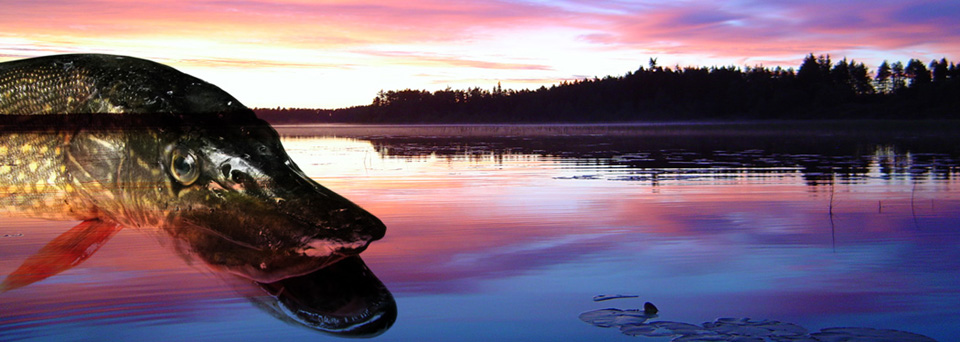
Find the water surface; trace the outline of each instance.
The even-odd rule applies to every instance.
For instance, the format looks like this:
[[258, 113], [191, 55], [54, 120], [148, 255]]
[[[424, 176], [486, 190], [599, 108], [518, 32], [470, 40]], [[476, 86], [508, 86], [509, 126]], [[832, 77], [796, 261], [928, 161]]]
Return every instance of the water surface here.
[[[378, 216], [389, 227], [385, 238], [372, 244], [361, 258], [397, 300], [398, 316], [392, 328], [374, 339], [385, 341], [442, 340], [592, 341], [599, 340], [667, 341], [671, 338], [634, 337], [582, 321], [579, 314], [603, 308], [639, 309], [649, 300], [660, 309], [658, 320], [698, 324], [722, 317], [748, 317], [794, 323], [812, 331], [834, 327], [859, 327], [908, 331], [948, 342], [960, 334], [960, 172], [960, 143], [951, 129], [862, 129], [783, 124], [760, 127], [720, 125], [628, 126], [336, 126], [278, 127], [288, 153], [309, 176]], [[45, 280], [0, 294], [0, 340], [187, 340], [340, 339], [290, 325], [255, 303], [269, 295], [241, 279], [209, 270], [201, 263], [184, 260], [149, 232], [123, 229], [83, 264]], [[8, 275], [42, 246], [78, 223], [4, 218], [0, 222], [0, 276]], [[619, 294], [637, 296], [596, 302], [594, 296]]]

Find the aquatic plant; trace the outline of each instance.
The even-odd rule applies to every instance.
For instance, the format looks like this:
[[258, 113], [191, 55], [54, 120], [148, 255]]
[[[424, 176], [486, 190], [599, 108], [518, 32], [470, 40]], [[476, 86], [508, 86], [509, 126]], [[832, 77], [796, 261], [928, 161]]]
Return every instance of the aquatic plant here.
[[827, 328], [811, 333], [805, 328], [797, 324], [765, 319], [737, 318], [720, 318], [712, 322], [706, 322], [700, 325], [682, 322], [664, 321], [647, 322], [658, 317], [657, 310], [650, 310], [651, 305], [645, 305], [646, 310], [607, 308], [589, 311], [580, 314], [579, 318], [583, 321], [598, 327], [609, 328], [617, 327], [622, 334], [630, 336], [653, 337], [664, 337], [673, 336], [672, 342], [890, 342], [936, 342], [932, 338], [919, 334], [897, 330], [856, 327], [843, 327]]

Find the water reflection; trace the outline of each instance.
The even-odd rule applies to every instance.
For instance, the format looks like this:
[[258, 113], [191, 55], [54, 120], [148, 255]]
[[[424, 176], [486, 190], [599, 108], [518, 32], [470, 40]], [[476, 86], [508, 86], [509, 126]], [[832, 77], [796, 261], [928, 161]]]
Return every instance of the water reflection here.
[[813, 332], [797, 324], [765, 319], [737, 318], [720, 318], [712, 322], [697, 324], [669, 321], [647, 321], [660, 317], [657, 310], [648, 302], [643, 310], [635, 309], [625, 310], [610, 308], [587, 311], [579, 315], [579, 319], [594, 326], [604, 328], [617, 328], [623, 335], [645, 337], [669, 337], [674, 342], [762, 342], [766, 341], [815, 342], [936, 342], [932, 338], [918, 334], [898, 330], [854, 327], [842, 327], [826, 328]]
[[[878, 157], [856, 183], [842, 177], [842, 165], [831, 166], [828, 181], [808, 181], [803, 167], [789, 166], [778, 172], [728, 172], [718, 167], [651, 162], [647, 171], [618, 163], [615, 159], [661, 158], [663, 148], [679, 158], [731, 150], [741, 155], [765, 155], [783, 149], [796, 156], [806, 153], [779, 145], [781, 136], [754, 146], [723, 146], [711, 137], [681, 139], [578, 136], [556, 138], [555, 144], [531, 142], [551, 136], [452, 137], [441, 134], [399, 137], [404, 127], [389, 128], [393, 133], [330, 136], [299, 127], [296, 137], [279, 128], [286, 150], [308, 176], [375, 212], [392, 230], [363, 253], [363, 259], [390, 290], [402, 310], [402, 317], [378, 341], [462, 340], [588, 341], [633, 338], [578, 322], [577, 314], [630, 300], [618, 299], [599, 305], [586, 299], [598, 293], [639, 293], [663, 309], [660, 320], [675, 322], [712, 322], [720, 315], [774, 318], [816, 331], [825, 327], [851, 326], [908, 331], [946, 341], [960, 334], [956, 307], [960, 304], [960, 233], [960, 184], [955, 167], [949, 172], [913, 173], [916, 158], [932, 152], [956, 160], [955, 144], [932, 143], [923, 139], [866, 139], [857, 153], [837, 142], [846, 138], [820, 138], [809, 151], [825, 162]], [[292, 329], [249, 305], [246, 294], [240, 298], [197, 270], [181, 264], [141, 234], [123, 230], [79, 268], [0, 297], [0, 338], [45, 335], [68, 338], [79, 331], [98, 337], [146, 337], [151, 340], [192, 339], [289, 339], [324, 338], [304, 329]], [[29, 222], [14, 221], [13, 227], [0, 225], [0, 233], [16, 237], [0, 239], [0, 253], [21, 262], [44, 243], [27, 243], [39, 239]], [[620, 180], [656, 169], [662, 175], [698, 176], [637, 180]], [[265, 290], [247, 281], [241, 287], [262, 297]], [[835, 222], [835, 249], [831, 236], [831, 221]], [[451, 152], [430, 152], [431, 145]], [[16, 268], [0, 258], [0, 267]], [[637, 143], [613, 144], [618, 139]]]
[[375, 150], [384, 156], [417, 158], [431, 155], [482, 158], [488, 155], [497, 160], [519, 156], [536, 156], [570, 161], [572, 168], [584, 170], [595, 169], [601, 172], [570, 176], [579, 179], [603, 179], [656, 183], [697, 180], [719, 180], [738, 177], [775, 177], [799, 175], [810, 185], [827, 184], [831, 182], [860, 183], [872, 180], [925, 179], [937, 180], [955, 178], [960, 171], [960, 151], [956, 145], [934, 137], [899, 136], [847, 137], [790, 136], [773, 139], [767, 137], [695, 136], [666, 136], [654, 134], [649, 136], [602, 136], [594, 135], [530, 137], [395, 137], [368, 136]]
[[249, 297], [259, 308], [288, 323], [339, 336], [360, 337], [373, 337], [381, 334], [391, 327], [397, 316], [397, 307], [392, 295], [383, 284], [362, 261], [359, 257], [351, 257], [306, 275], [289, 278], [273, 283], [253, 283], [269, 295]]
[[[358, 256], [352, 256], [313, 272], [270, 283], [259, 282], [240, 277], [225, 280], [232, 285], [237, 293], [246, 297], [260, 309], [287, 323], [338, 336], [361, 337], [371, 337], [381, 334], [391, 327], [397, 316], [396, 304], [390, 292]], [[6, 293], [45, 279], [79, 265], [90, 257], [123, 227], [117, 224], [98, 221], [85, 221], [51, 241], [6, 277], [0, 287], [0, 297]], [[194, 257], [204, 260], [213, 260], [220, 250], [194, 246], [190, 250]]]
[[90, 220], [81, 223], [55, 238], [26, 260], [0, 283], [0, 294], [23, 287], [50, 277], [79, 265], [91, 256], [123, 227], [119, 224], [94, 220]]
[[[956, 296], [943, 292], [958, 289], [956, 264], [960, 204], [956, 144], [920, 137], [851, 139], [842, 136], [813, 139], [756, 138], [742, 144], [736, 138], [590, 136], [484, 137], [429, 134], [405, 137], [366, 133], [356, 136], [324, 137], [284, 136], [293, 157], [306, 160], [304, 171], [358, 199], [375, 199], [371, 209], [382, 214], [393, 233], [365, 256], [398, 297], [436, 298], [474, 307], [472, 318], [502, 317], [522, 321], [564, 305], [566, 316], [542, 319], [557, 324], [532, 330], [547, 337], [574, 334], [584, 341], [598, 336], [561, 325], [586, 308], [544, 302], [607, 291], [649, 291], [649, 299], [674, 309], [676, 322], [700, 322], [726, 313], [735, 317], [774, 317], [812, 328], [858, 326], [913, 331], [943, 340], [957, 331], [936, 325], [956, 322]], [[419, 309], [405, 302], [404, 312], [434, 309], [427, 298]], [[773, 155], [796, 162], [780, 165], [762, 162]], [[864, 167], [849, 168], [851, 160]]]

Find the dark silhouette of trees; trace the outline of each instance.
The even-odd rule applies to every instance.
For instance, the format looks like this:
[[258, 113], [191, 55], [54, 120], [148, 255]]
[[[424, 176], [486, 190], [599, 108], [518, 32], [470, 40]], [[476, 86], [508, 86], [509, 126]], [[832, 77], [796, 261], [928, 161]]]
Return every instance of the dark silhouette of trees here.
[[333, 122], [332, 117], [332, 110], [297, 108], [278, 108], [255, 108], [254, 110], [260, 118], [265, 120], [274, 124], [289, 124], [329, 122]]
[[885, 59], [879, 67], [875, 78], [879, 93], [887, 94], [893, 91], [892, 80], [893, 72], [892, 74], [892, 69]]
[[928, 86], [932, 81], [931, 73], [921, 61], [917, 59], [911, 59], [908, 63], [904, 70], [906, 77], [911, 80], [910, 85], [911, 88], [918, 88]]
[[871, 81], [868, 68], [862, 63], [855, 63], [851, 60], [850, 74], [852, 81], [851, 85], [857, 95], [870, 95], [875, 93], [876, 91]]
[[535, 122], [619, 122], [697, 120], [876, 118], [891, 119], [942, 118], [957, 119], [960, 102], [960, 67], [944, 58], [926, 65], [916, 58], [906, 63], [884, 61], [873, 75], [864, 64], [844, 58], [834, 64], [828, 55], [815, 56], [811, 53], [805, 57], [798, 69], [755, 67], [659, 67], [656, 58], [650, 58], [647, 65], [620, 76], [597, 77], [563, 82], [555, 86], [521, 90], [503, 89], [499, 83], [490, 90], [477, 88], [431, 91], [411, 89], [380, 91], [369, 105], [331, 110], [303, 109], [255, 109], [261, 116], [274, 123], [333, 122], [362, 123], [512, 123]]
[[939, 61], [934, 60], [930, 64], [930, 68], [932, 71], [932, 81], [936, 83], [940, 84], [946, 81], [947, 79], [950, 66], [948, 65], [947, 60], [944, 58]]
[[891, 68], [892, 74], [891, 73], [892, 91], [894, 92], [898, 92], [903, 90], [906, 86], [906, 76], [903, 64], [898, 61], [893, 64]]
[[825, 83], [824, 81], [830, 70], [830, 60], [829, 56], [821, 56], [819, 59], [811, 53], [804, 59], [797, 72], [797, 78], [801, 85], [807, 88], [819, 87]]

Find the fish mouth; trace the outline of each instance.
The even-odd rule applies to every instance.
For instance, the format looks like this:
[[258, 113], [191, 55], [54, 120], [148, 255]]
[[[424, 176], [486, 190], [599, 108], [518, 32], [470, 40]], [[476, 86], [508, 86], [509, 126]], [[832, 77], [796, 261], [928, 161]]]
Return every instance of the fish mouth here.
[[301, 249], [298, 253], [311, 257], [324, 257], [330, 255], [341, 255], [345, 257], [359, 254], [367, 248], [372, 241], [338, 242], [326, 239], [315, 239], [308, 243], [306, 247]]
[[320, 270], [297, 277], [289, 278], [273, 283], [259, 283], [258, 285], [269, 293], [276, 301], [269, 306], [290, 323], [342, 337], [359, 337], [366, 338], [378, 336], [390, 328], [397, 318], [397, 305], [390, 292], [358, 256], [351, 256]]
[[242, 275], [259, 282], [270, 283], [285, 279], [303, 276], [340, 262], [345, 259], [357, 256], [367, 248], [371, 241], [342, 242], [325, 239], [314, 239], [305, 247], [298, 250], [291, 255], [280, 255], [270, 258], [253, 268], [248, 269], [245, 267], [241, 268]]
[[[365, 251], [371, 243], [383, 237], [386, 229], [384, 223], [373, 215], [351, 203], [338, 203], [342, 210], [325, 209], [332, 205], [323, 206], [316, 201], [304, 201], [292, 200], [283, 205], [277, 205], [255, 199], [238, 197], [234, 202], [246, 204], [238, 207], [214, 210], [193, 210], [165, 224], [165, 228], [177, 242], [178, 249], [201, 260], [215, 270], [221, 270], [260, 282], [273, 282], [288, 278], [304, 275]], [[316, 213], [311, 220], [303, 219], [311, 213]]]
[[302, 248], [290, 252], [274, 251], [260, 251], [259, 255], [253, 255], [248, 264], [234, 265], [227, 268], [231, 272], [258, 282], [267, 283], [277, 282], [284, 279], [297, 277], [312, 273], [348, 258], [357, 256], [369, 246], [370, 241], [341, 242], [325, 239], [315, 239]]
[[[354, 257], [366, 250], [372, 241], [365, 238], [349, 237], [345, 240], [335, 237], [317, 237], [294, 243], [277, 240], [270, 242], [256, 242], [231, 236], [211, 228], [191, 222], [190, 224], [167, 227], [168, 233], [160, 236], [173, 239], [175, 249], [186, 259], [199, 259], [215, 271], [222, 271], [262, 283], [270, 283], [289, 278], [302, 276], [314, 272], [350, 257]], [[270, 247], [286, 245], [286, 247]]]
[[[223, 269], [240, 276], [262, 283], [270, 283], [289, 278], [297, 277], [312, 273], [351, 257], [356, 257], [368, 247], [371, 241], [358, 241], [346, 242], [329, 239], [313, 239], [303, 247], [288, 251], [259, 249], [253, 250], [244, 246], [235, 246], [236, 250], [232, 252], [236, 254], [235, 260], [245, 260], [245, 262], [236, 263], [231, 265], [223, 264], [209, 257], [201, 256], [206, 262], [215, 268]], [[216, 254], [231, 253], [231, 252], [221, 248]]]
[[266, 283], [271, 283], [290, 278], [294, 278], [315, 272], [340, 261], [354, 255], [334, 254], [329, 254], [322, 256], [315, 256], [293, 255], [286, 257], [279, 257], [264, 259], [258, 264], [220, 265], [210, 265], [216, 268], [220, 268], [237, 275], [257, 282]]

